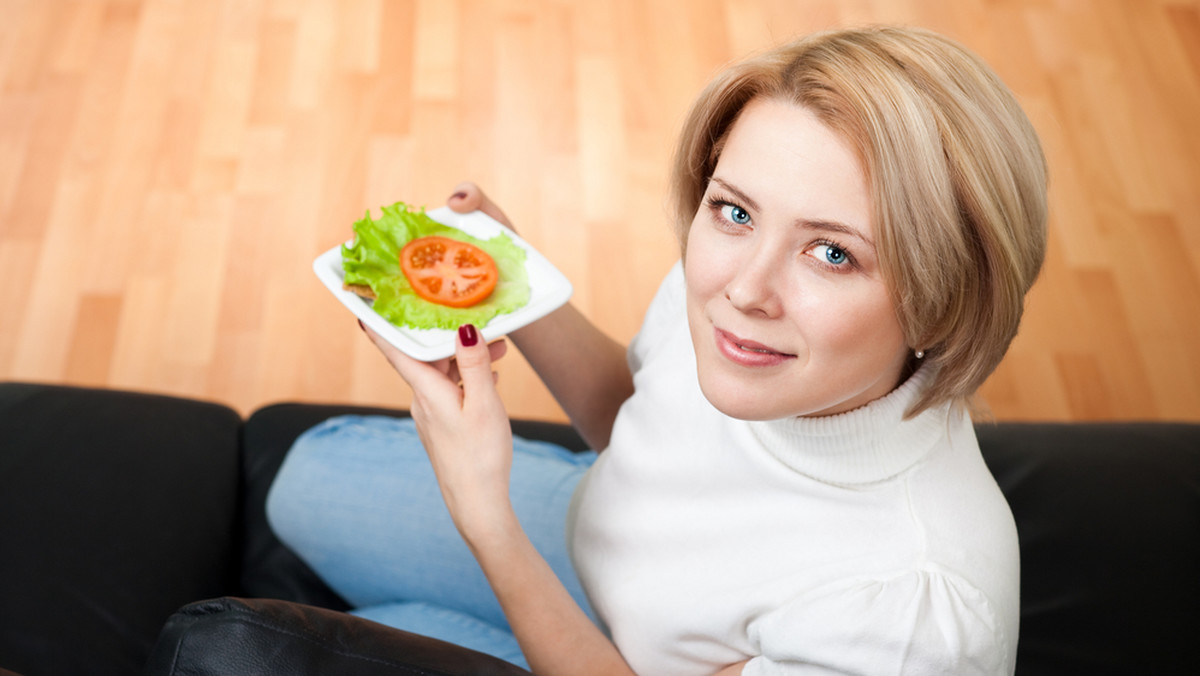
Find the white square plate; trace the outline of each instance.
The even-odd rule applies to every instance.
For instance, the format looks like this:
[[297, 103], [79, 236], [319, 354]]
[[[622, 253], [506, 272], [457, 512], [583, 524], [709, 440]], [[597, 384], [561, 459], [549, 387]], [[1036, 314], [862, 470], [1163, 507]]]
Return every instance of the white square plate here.
[[[526, 252], [526, 267], [531, 294], [529, 303], [513, 312], [496, 316], [479, 330], [486, 342], [505, 335], [548, 314], [568, 301], [574, 290], [568, 279], [541, 254], [513, 232], [480, 211], [460, 215], [445, 206], [426, 213], [434, 220], [485, 240], [503, 232]], [[414, 329], [395, 326], [372, 309], [372, 302], [343, 288], [344, 271], [342, 265], [341, 244], [318, 256], [313, 265], [316, 275], [334, 296], [365, 324], [398, 349], [420, 361], [432, 361], [454, 355], [457, 331], [438, 329]]]

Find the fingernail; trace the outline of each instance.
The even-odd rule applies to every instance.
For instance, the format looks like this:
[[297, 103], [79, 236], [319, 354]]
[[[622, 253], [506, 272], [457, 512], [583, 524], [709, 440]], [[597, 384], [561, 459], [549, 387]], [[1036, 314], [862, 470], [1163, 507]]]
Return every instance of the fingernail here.
[[451, 199], [464, 199], [467, 197], [467, 193], [463, 191], [455, 192], [451, 197]]
[[468, 347], [474, 346], [478, 341], [478, 333], [475, 327], [471, 324], [463, 324], [458, 330], [459, 338], [463, 346]]

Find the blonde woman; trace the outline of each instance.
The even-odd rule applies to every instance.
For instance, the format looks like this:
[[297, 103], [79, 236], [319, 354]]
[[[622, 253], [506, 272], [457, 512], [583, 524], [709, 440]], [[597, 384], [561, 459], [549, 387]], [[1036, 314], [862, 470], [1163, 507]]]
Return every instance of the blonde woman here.
[[[1012, 673], [1018, 637], [1019, 555], [1013, 517], [981, 458], [968, 410], [969, 398], [1000, 361], [1018, 327], [1025, 294], [1039, 272], [1045, 243], [1045, 165], [1035, 133], [1008, 90], [985, 64], [953, 42], [926, 31], [886, 27], [814, 34], [729, 68], [701, 94], [682, 131], [672, 180], [682, 261], [667, 275], [629, 351], [603, 336], [570, 305], [511, 336], [597, 454], [575, 455], [513, 439], [489, 366], [505, 344], [483, 345], [473, 327], [460, 328], [456, 359], [430, 364], [416, 362], [371, 336], [414, 393], [412, 424], [378, 419], [334, 419], [299, 440], [280, 473], [268, 507], [277, 532], [365, 616], [491, 652], [546, 674]], [[449, 206], [505, 216], [472, 184], [462, 185]], [[449, 516], [441, 526], [431, 525], [432, 478], [420, 477], [424, 447]]]

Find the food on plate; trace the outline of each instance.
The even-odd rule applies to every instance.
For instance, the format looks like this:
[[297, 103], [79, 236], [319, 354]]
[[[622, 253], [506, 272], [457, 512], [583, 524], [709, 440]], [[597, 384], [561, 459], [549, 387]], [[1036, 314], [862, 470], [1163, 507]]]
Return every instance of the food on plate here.
[[[377, 220], [368, 213], [353, 225], [355, 239], [341, 248], [344, 287], [372, 301], [372, 310], [398, 327], [418, 329], [454, 329], [468, 322], [482, 327], [497, 316], [518, 310], [530, 301], [530, 287], [525, 266], [526, 251], [504, 232], [484, 240], [433, 220], [422, 210], [399, 202], [382, 208], [382, 214]], [[436, 238], [466, 245], [485, 253], [495, 267], [494, 287], [486, 294], [460, 289], [457, 293], [461, 298], [431, 292], [426, 287], [424, 297], [406, 275], [402, 262], [405, 246], [423, 238]], [[451, 304], [429, 299], [429, 295], [441, 296]], [[449, 248], [457, 248], [456, 244], [443, 244]]]
[[439, 236], [426, 236], [412, 240], [401, 249], [400, 258], [402, 271], [417, 295], [431, 302], [452, 307], [470, 307], [486, 299], [495, 288], [498, 278], [498, 269], [493, 259], [481, 249], [466, 242]]

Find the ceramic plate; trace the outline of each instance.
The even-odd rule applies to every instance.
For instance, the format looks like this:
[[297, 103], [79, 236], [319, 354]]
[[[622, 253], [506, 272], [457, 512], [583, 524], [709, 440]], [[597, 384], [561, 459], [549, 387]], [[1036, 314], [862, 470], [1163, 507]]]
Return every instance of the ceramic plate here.
[[[486, 342], [501, 337], [546, 315], [566, 303], [574, 291], [568, 279], [542, 255], [516, 234], [482, 212], [460, 214], [443, 207], [426, 213], [434, 220], [485, 240], [503, 232], [526, 252], [526, 267], [531, 293], [529, 303], [514, 312], [497, 316], [480, 330]], [[454, 355], [456, 331], [439, 329], [414, 329], [395, 326], [373, 310], [371, 301], [342, 288], [344, 275], [341, 256], [341, 244], [318, 256], [313, 266], [317, 276], [330, 292], [357, 317], [395, 347], [420, 361], [432, 361]]]

